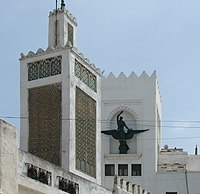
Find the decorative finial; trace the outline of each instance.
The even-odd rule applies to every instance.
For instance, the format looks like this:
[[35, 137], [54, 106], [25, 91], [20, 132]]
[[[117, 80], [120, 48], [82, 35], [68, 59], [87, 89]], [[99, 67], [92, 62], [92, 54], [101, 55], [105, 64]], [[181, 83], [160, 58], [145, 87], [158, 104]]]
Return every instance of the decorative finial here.
[[61, 0], [61, 8], [65, 7], [65, 3], [64, 0]]

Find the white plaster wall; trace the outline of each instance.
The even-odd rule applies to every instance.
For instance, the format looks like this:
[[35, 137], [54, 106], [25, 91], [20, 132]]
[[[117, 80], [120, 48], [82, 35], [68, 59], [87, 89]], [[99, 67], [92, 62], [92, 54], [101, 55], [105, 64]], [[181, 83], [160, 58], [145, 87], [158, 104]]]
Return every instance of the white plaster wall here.
[[[26, 194], [27, 190], [32, 190], [33, 194], [38, 193], [38, 194], [42, 193], [47, 194], [62, 194], [66, 193], [59, 190], [58, 189], [58, 178], [56, 177], [60, 176], [67, 179], [77, 183], [78, 185], [79, 183], [79, 193], [82, 194], [112, 194], [112, 191], [110, 191], [97, 184], [86, 179], [69, 172], [63, 169], [37, 157], [31, 154], [25, 152], [21, 150], [19, 150], [19, 157], [18, 174], [19, 172], [18, 178], [19, 190], [19, 194]], [[26, 168], [25, 163], [29, 163], [46, 170], [52, 173], [52, 185], [50, 186], [46, 185], [27, 177], [26, 172]]]
[[[149, 128], [149, 131], [137, 136], [137, 154], [127, 154], [126, 156], [118, 154], [110, 154], [110, 138], [103, 134], [102, 135], [102, 180], [102, 184], [109, 188], [110, 188], [114, 177], [104, 176], [105, 170], [104, 164], [115, 164], [115, 173], [118, 174], [118, 164], [128, 164], [129, 172], [129, 176], [122, 177], [127, 181], [134, 182], [154, 194], [166, 194], [166, 192], [176, 192], [179, 194], [187, 194], [186, 181], [186, 173], [188, 178], [189, 194], [195, 194], [200, 193], [200, 189], [198, 181], [200, 180], [199, 163], [199, 156], [188, 156], [186, 152], [182, 152], [178, 151], [167, 153], [161, 152], [158, 157], [159, 146], [162, 142], [157, 140], [162, 136], [162, 128], [159, 132], [157, 131], [159, 124], [157, 115], [159, 115], [161, 121], [162, 121], [161, 108], [161, 99], [158, 84], [155, 71], [151, 76], [148, 76], [144, 73], [139, 77], [133, 73], [128, 77], [122, 73], [116, 78], [112, 73], [106, 78], [102, 78], [102, 119], [109, 123], [112, 118], [116, 113], [116, 109], [119, 113], [121, 109], [130, 112], [136, 117], [137, 125], [141, 129]], [[131, 164], [142, 164], [142, 176], [135, 177], [131, 176]], [[177, 164], [177, 170], [173, 172], [171, 168], [170, 172], [165, 170], [161, 171], [157, 171], [157, 165], [172, 165]], [[103, 122], [102, 128], [108, 130], [110, 126]], [[179, 163], [181, 167], [186, 165], [187, 173], [185, 172], [185, 168], [178, 169]]]
[[[142, 133], [137, 135], [137, 151], [136, 153], [140, 155], [140, 158], [134, 157], [132, 155], [128, 161], [119, 155], [117, 159], [105, 158], [105, 155], [110, 155], [109, 148], [109, 137], [103, 134], [102, 137], [102, 159], [103, 161], [102, 166], [103, 184], [107, 184], [108, 187], [112, 177], [104, 177], [104, 164], [111, 163], [116, 164], [128, 164], [130, 170], [131, 164], [135, 164], [139, 163], [142, 164], [142, 169], [143, 177], [131, 177], [129, 171], [129, 176], [124, 178], [127, 180], [136, 180], [136, 183], [143, 184], [144, 185], [146, 179], [151, 178], [155, 175], [157, 163], [156, 156], [157, 158], [157, 143], [155, 140], [157, 136], [156, 119], [157, 114], [156, 99], [156, 76], [154, 72], [150, 77], [144, 72], [139, 77], [133, 73], [128, 77], [122, 73], [116, 78], [112, 73], [106, 78], [102, 78], [102, 119], [110, 123], [111, 116], [113, 112], [113, 116], [116, 114], [115, 109], [118, 113], [122, 110], [126, 111], [130, 113], [136, 118], [137, 124], [137, 129], [145, 129], [149, 128], [149, 131]], [[110, 128], [103, 123], [102, 129], [103, 128], [109, 129]], [[126, 121], [126, 118], [123, 119]], [[130, 144], [132, 143], [128, 142]]]
[[185, 165], [187, 161], [188, 157], [187, 153], [186, 152], [174, 151], [176, 152], [169, 153], [165, 152], [167, 153], [160, 153], [159, 156], [159, 163], [157, 164], [173, 164], [177, 163]]
[[18, 194], [17, 170], [18, 156], [18, 144], [17, 129], [9, 124], [2, 120], [0, 120], [0, 193], [5, 194]]
[[74, 32], [73, 36], [74, 40], [73, 39], [74, 45], [72, 46], [76, 47], [76, 36], [77, 26], [76, 22], [71, 18], [73, 18], [72, 14], [70, 17], [70, 13], [64, 9], [62, 10], [59, 9], [57, 13], [57, 18], [56, 17], [56, 14], [54, 10], [53, 15], [51, 11], [49, 17], [49, 23], [48, 42], [48, 46], [51, 47], [55, 48], [56, 47], [55, 43], [56, 25], [56, 19], [57, 19], [57, 38], [58, 47], [61, 46], [65, 46], [68, 41], [68, 23], [69, 23], [73, 26]]
[[189, 171], [198, 172], [200, 175], [200, 156], [198, 155], [190, 156], [189, 154], [187, 162], [187, 170]]

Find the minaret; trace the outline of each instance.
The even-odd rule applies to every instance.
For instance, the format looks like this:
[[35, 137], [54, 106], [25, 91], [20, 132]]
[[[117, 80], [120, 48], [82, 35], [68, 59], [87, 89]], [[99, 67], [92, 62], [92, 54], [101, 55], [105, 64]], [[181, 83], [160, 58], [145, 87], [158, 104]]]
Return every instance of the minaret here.
[[101, 74], [99, 69], [86, 58], [75, 48], [76, 44], [76, 30], [77, 26], [76, 19], [65, 8], [64, 1], [62, 1], [61, 8], [57, 9], [50, 13], [49, 18], [49, 42], [47, 50], [38, 49], [36, 53], [30, 51], [27, 55], [21, 54], [20, 65], [20, 83], [21, 129], [20, 148], [63, 168], [73, 173], [88, 179], [99, 184], [101, 180], [101, 125], [99, 121], [101, 120], [101, 90]]
[[49, 33], [48, 40], [49, 48], [54, 48], [58, 47], [65, 46], [68, 41], [70, 42], [72, 46], [76, 47], [76, 32], [77, 24], [75, 19], [65, 8], [65, 4], [63, 0], [62, 0], [61, 4], [61, 8], [59, 9], [56, 8], [53, 12], [50, 12], [49, 17]]

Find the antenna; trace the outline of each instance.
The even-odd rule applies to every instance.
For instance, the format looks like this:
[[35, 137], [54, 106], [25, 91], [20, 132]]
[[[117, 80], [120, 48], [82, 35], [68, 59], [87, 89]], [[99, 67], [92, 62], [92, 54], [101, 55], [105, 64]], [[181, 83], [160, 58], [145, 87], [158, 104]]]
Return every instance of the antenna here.
[[195, 155], [199, 154], [198, 153], [198, 149], [196, 144], [195, 151]]

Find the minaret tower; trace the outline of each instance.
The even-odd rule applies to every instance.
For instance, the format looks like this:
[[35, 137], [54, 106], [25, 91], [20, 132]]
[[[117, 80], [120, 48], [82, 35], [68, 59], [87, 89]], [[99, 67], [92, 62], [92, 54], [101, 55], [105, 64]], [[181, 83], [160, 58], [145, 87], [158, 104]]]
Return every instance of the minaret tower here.
[[[63, 0], [62, 0], [60, 10], [59, 8], [58, 10], [56, 5], [56, 10], [53, 11], [55, 12], [50, 13], [49, 18], [49, 30], [48, 43], [50, 48], [54, 48], [64, 46], [66, 45], [68, 41], [70, 42], [73, 47], [76, 47], [76, 32], [77, 24], [74, 17], [68, 12], [65, 9], [65, 4]], [[66, 12], [64, 15], [63, 13], [66, 11]]]
[[20, 82], [21, 120], [21, 131], [20, 148], [43, 159], [60, 166], [69, 171], [99, 184], [101, 180], [101, 134], [100, 136], [101, 127], [100, 123], [101, 117], [100, 109], [101, 99], [101, 73], [96, 67], [77, 50], [76, 45], [76, 33], [77, 23], [75, 18], [65, 8], [64, 0], [61, 0], [61, 8], [57, 8], [49, 14], [49, 25], [48, 48], [45, 50], [39, 48], [36, 53], [30, 51], [27, 55], [21, 54], [20, 64], [21, 78]]

